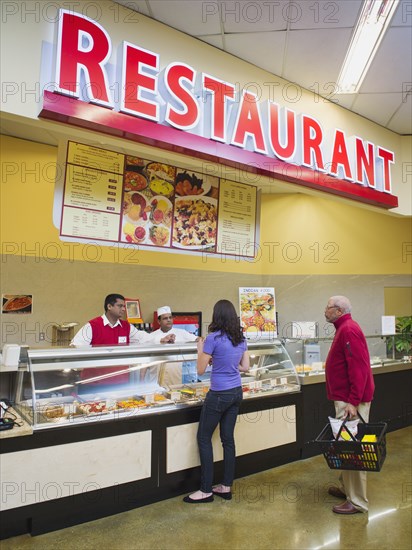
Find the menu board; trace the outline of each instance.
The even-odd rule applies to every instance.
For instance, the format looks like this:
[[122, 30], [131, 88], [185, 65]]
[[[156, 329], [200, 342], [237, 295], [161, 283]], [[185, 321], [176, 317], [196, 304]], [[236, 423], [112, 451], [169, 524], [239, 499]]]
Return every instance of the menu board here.
[[239, 304], [241, 324], [245, 332], [246, 338], [260, 338], [258, 337], [271, 338], [277, 336], [275, 293], [273, 287], [239, 287]]
[[254, 257], [256, 244], [257, 190], [254, 186], [221, 179], [215, 176], [189, 171], [173, 165], [107, 150], [89, 145], [69, 141], [67, 147], [67, 157], [60, 229], [61, 236], [124, 243], [129, 245], [198, 253], [202, 251], [219, 254]]

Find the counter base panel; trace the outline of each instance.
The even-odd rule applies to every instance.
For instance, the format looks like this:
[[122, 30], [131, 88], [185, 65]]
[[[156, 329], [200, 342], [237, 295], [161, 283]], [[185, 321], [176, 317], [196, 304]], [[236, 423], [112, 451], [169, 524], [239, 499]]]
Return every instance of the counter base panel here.
[[[400, 429], [412, 425], [412, 402], [410, 390], [412, 386], [412, 369], [374, 375], [375, 387], [375, 392], [370, 411], [370, 422], [386, 422], [388, 426], [388, 432]], [[307, 458], [321, 454], [320, 446], [314, 441], [328, 422], [328, 416], [334, 417], [334, 408], [333, 403], [327, 400], [325, 382], [302, 386], [303, 410], [303, 441], [301, 458]]]
[[[154, 487], [150, 480], [124, 484], [59, 499], [8, 510], [2, 512], [0, 538], [3, 539], [28, 533], [34, 536], [84, 523], [137, 508], [163, 500], [185, 494], [198, 489], [200, 481], [200, 469], [196, 467], [169, 475], [167, 480], [162, 487]], [[236, 459], [236, 479], [278, 466], [298, 459], [300, 450], [298, 444], [294, 443], [277, 448], [242, 456]], [[215, 463], [215, 476], [216, 482], [223, 474], [223, 461]]]
[[[53, 462], [53, 456], [60, 455], [62, 448], [73, 449], [80, 441], [88, 448], [105, 444], [109, 447], [114, 441], [127, 443], [147, 438], [146, 432], [150, 433], [150, 460], [146, 459], [145, 466], [151, 465], [149, 477], [98, 489], [33, 504], [20, 500], [20, 506], [2, 511], [0, 526], [0, 539], [27, 533], [36, 535], [115, 514], [165, 499], [185, 494], [199, 487], [200, 469], [197, 465], [167, 474], [167, 430], [173, 427], [179, 435], [179, 427], [189, 426], [191, 432], [196, 429], [200, 414], [200, 406], [168, 413], [131, 419], [124, 422], [108, 422], [80, 427], [69, 427], [38, 431], [31, 436], [19, 438], [19, 442], [8, 440], [2, 458], [8, 457], [10, 468], [15, 455], [21, 455], [19, 459], [30, 463], [30, 457], [38, 452], [43, 456], [48, 453], [48, 462]], [[256, 440], [248, 441], [236, 463], [236, 477], [242, 477], [299, 459], [301, 428], [294, 418], [299, 416], [301, 393], [273, 397], [243, 401], [239, 422], [240, 432], [236, 435], [239, 448], [242, 435], [256, 432], [256, 426], [261, 426], [263, 432], [272, 430], [268, 448], [261, 444], [262, 434]], [[215, 464], [215, 480], [220, 481], [223, 470], [223, 462], [218, 460]], [[284, 425], [278, 436], [276, 432], [279, 423]], [[115, 456], [121, 460], [121, 452], [113, 451]], [[45, 476], [42, 483], [49, 482]]]
[[[237, 458], [244, 455], [282, 446], [296, 441], [296, 406], [272, 408], [245, 414], [240, 414], [236, 422], [235, 431], [236, 452]], [[197, 444], [197, 437], [198, 423], [183, 424], [166, 428], [166, 446], [167, 450], [166, 465], [166, 473], [170, 474], [182, 470], [186, 470], [193, 467], [200, 466], [199, 454]], [[223, 461], [223, 451], [220, 441], [219, 429], [216, 429], [212, 439], [214, 461]], [[184, 449], [184, 454], [180, 451]]]

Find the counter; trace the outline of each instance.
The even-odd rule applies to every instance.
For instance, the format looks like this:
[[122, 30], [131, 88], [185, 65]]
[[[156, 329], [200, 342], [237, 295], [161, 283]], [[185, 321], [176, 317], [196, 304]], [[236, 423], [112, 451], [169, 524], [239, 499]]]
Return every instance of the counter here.
[[[129, 411], [115, 408], [101, 414], [80, 414], [77, 406], [69, 405], [69, 413], [59, 418], [45, 416], [44, 400], [52, 399], [57, 407], [64, 400], [87, 401], [89, 397], [73, 396], [73, 388], [81, 386], [85, 380], [81, 373], [87, 369], [130, 364], [130, 387], [126, 393], [135, 397], [137, 380], [135, 373], [149, 365], [159, 366], [159, 374], [168, 362], [182, 363], [196, 358], [196, 345], [134, 349], [109, 348], [86, 350], [30, 350], [15, 373], [3, 373], [7, 378], [3, 387], [12, 388], [24, 414], [30, 415], [32, 434], [25, 437], [9, 437], [1, 440], [1, 472], [3, 483], [0, 530], [1, 539], [26, 533], [34, 535], [88, 521], [189, 492], [199, 487], [200, 473], [196, 434], [202, 404], [201, 389], [208, 381], [185, 386], [194, 392], [188, 401], [168, 403], [160, 407], [150, 402]], [[235, 432], [237, 456], [236, 477], [248, 475], [320, 453], [314, 441], [333, 412], [333, 406], [326, 398], [324, 374], [298, 376], [289, 355], [280, 341], [249, 345], [253, 375], [243, 378], [244, 398]], [[371, 413], [371, 421], [385, 420], [392, 431], [410, 425], [412, 411], [410, 393], [412, 378], [412, 363], [393, 362], [374, 368], [376, 391]], [[222, 450], [217, 431], [213, 439], [216, 481], [222, 474]], [[118, 392], [113, 392], [111, 400], [119, 404]]]
[[[126, 395], [136, 397], [138, 379], [134, 374], [149, 365], [164, 368], [166, 363], [193, 360], [196, 356], [196, 345], [189, 344], [182, 346], [164, 346], [151, 349], [112, 348], [83, 350], [29, 350], [10, 384], [23, 413], [32, 419], [33, 435], [2, 440], [1, 472], [3, 483], [1, 519], [1, 537], [5, 538], [29, 532], [34, 535], [117, 513], [197, 489], [201, 480], [196, 435], [202, 402], [201, 397], [159, 406], [136, 408], [129, 411], [115, 408], [103, 414], [80, 414], [77, 402], [90, 399], [78, 394], [73, 397], [74, 388], [80, 389], [86, 380], [96, 380], [96, 376], [82, 376], [86, 370], [129, 365], [130, 380]], [[253, 380], [248, 375], [243, 384], [245, 394], [235, 432], [237, 451], [236, 477], [247, 475], [299, 459], [302, 441], [302, 425], [296, 420], [302, 417], [302, 397], [296, 372], [281, 342], [249, 345], [254, 375]], [[218, 431], [213, 438], [216, 480], [222, 475], [222, 452]], [[45, 407], [44, 399], [53, 401], [56, 407], [69, 401], [69, 412], [60, 418], [55, 417], [50, 404]], [[110, 401], [119, 403], [118, 390], [111, 394]], [[100, 394], [99, 402], [104, 398], [107, 405], [109, 399]], [[188, 387], [196, 391], [197, 383]], [[53, 413], [50, 418], [45, 414], [46, 410]], [[146, 398], [149, 390], [145, 384]]]

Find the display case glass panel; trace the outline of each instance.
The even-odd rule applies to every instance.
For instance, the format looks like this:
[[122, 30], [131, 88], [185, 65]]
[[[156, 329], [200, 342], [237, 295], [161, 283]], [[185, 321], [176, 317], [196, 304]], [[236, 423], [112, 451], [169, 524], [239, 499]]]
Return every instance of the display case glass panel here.
[[[326, 359], [333, 340], [333, 336], [328, 338], [306, 339], [288, 339], [284, 340], [284, 344], [299, 375], [315, 375], [324, 372]], [[372, 368], [388, 365], [411, 363], [411, 358], [410, 352], [401, 355], [397, 349], [397, 343], [400, 335], [372, 335], [365, 336], [370, 356], [370, 360]], [[401, 337], [406, 341], [412, 339], [412, 334], [405, 334]]]
[[[130, 346], [33, 350], [29, 349], [27, 353], [26, 366], [17, 373], [19, 379], [13, 400], [16, 406], [33, 425], [36, 430], [66, 424], [70, 425], [100, 420], [120, 419], [135, 415], [153, 414], [172, 410], [181, 407], [201, 405], [209, 389], [210, 369], [207, 377], [202, 378], [193, 373], [190, 382], [185, 382], [185, 366], [196, 364], [197, 348], [195, 343], [180, 345], [162, 345], [147, 347], [136, 347]], [[300, 389], [298, 376], [289, 355], [280, 341], [264, 341], [257, 343], [248, 343], [251, 360], [251, 371], [241, 377], [244, 398], [259, 397], [269, 394], [289, 393]], [[170, 386], [163, 384], [165, 369], [179, 369], [181, 384]]]

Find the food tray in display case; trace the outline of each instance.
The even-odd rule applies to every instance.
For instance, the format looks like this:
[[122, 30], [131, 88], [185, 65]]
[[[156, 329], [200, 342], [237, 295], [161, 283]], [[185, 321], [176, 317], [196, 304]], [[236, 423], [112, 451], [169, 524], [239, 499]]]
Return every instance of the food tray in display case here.
[[[15, 394], [10, 396], [16, 407], [33, 426], [34, 430], [81, 423], [125, 418], [130, 416], [162, 413], [178, 408], [201, 405], [209, 389], [209, 380], [198, 380], [192, 383], [163, 387], [159, 383], [163, 378], [164, 368], [171, 363], [183, 363], [197, 360], [197, 343], [180, 345], [124, 346], [119, 347], [27, 349], [16, 371]], [[241, 378], [245, 397], [262, 397], [266, 395], [299, 391], [298, 377], [291, 361], [281, 341], [248, 342], [248, 347], [251, 358], [251, 368], [249, 373]]]

